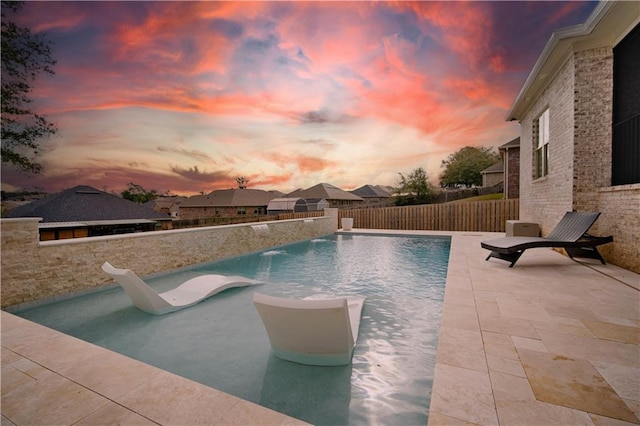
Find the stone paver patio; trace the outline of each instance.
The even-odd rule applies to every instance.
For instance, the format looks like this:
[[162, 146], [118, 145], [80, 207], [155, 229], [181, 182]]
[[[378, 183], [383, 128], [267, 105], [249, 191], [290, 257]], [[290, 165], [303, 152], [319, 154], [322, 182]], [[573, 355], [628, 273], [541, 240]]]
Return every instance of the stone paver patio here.
[[[500, 260], [484, 261], [487, 251], [480, 249], [480, 241], [495, 238], [497, 234], [478, 233], [410, 232], [424, 234], [453, 235], [435, 377], [428, 425], [541, 425], [560, 424], [583, 425], [615, 425], [640, 424], [640, 276], [612, 265], [601, 265], [590, 261], [579, 263], [548, 249], [528, 250], [513, 269]], [[9, 314], [2, 311], [2, 425], [58, 424], [182, 424], [305, 424], [300, 421]]]

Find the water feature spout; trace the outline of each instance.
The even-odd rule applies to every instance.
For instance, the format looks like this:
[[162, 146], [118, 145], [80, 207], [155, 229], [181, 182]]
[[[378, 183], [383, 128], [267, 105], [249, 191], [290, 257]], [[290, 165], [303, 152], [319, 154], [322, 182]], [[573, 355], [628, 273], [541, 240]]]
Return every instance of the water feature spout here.
[[256, 234], [261, 235], [265, 235], [269, 233], [269, 226], [266, 224], [254, 224], [256, 225], [251, 225], [251, 226], [256, 233]]

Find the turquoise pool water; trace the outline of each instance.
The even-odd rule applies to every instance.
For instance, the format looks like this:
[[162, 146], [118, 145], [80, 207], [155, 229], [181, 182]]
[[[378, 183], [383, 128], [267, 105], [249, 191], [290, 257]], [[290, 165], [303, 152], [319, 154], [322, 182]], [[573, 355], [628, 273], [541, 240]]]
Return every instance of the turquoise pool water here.
[[[426, 425], [427, 419], [449, 252], [450, 238], [350, 235], [330, 236], [180, 270], [146, 279], [158, 291], [167, 291], [186, 279], [205, 273], [237, 274], [264, 281], [262, 285], [228, 290], [193, 307], [162, 316], [150, 315], [135, 308], [120, 287], [17, 312], [20, 316], [226, 392], [317, 425], [356, 425], [365, 424]], [[318, 293], [339, 295], [362, 294], [366, 297], [358, 340], [351, 365], [342, 367], [317, 367], [301, 365], [278, 359], [271, 354], [268, 338], [250, 298], [256, 292], [287, 297], [303, 297]]]

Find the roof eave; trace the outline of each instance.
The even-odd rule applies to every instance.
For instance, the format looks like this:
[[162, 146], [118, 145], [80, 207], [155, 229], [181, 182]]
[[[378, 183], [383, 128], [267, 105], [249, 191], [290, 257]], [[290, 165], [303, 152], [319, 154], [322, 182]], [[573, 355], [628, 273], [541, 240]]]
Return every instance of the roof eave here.
[[530, 106], [529, 101], [535, 98], [538, 93], [552, 80], [553, 75], [573, 51], [576, 44], [592, 34], [596, 27], [619, 2], [611, 1], [601, 1], [596, 7], [585, 23], [560, 29], [552, 33], [548, 41], [505, 117], [506, 121], [519, 121]]

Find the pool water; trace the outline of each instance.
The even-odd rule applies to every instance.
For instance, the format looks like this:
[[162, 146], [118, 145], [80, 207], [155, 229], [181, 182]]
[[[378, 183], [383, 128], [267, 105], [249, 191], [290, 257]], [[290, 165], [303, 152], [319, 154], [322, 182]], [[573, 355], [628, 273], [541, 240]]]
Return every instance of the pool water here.
[[[205, 273], [240, 275], [261, 280], [264, 284], [227, 290], [192, 307], [161, 316], [150, 315], [137, 309], [119, 287], [29, 309], [15, 314], [44, 325], [261, 405], [317, 425], [351, 425], [370, 424], [425, 425], [427, 420], [449, 253], [450, 239], [441, 237], [374, 236], [351, 234], [334, 235], [188, 268], [145, 279], [157, 292], [167, 291], [187, 279]], [[358, 294], [366, 296], [358, 339], [351, 365], [336, 367], [305, 366], [276, 358], [271, 352], [268, 338], [251, 300], [254, 291], [284, 297], [300, 298], [315, 294], [349, 295]]]

